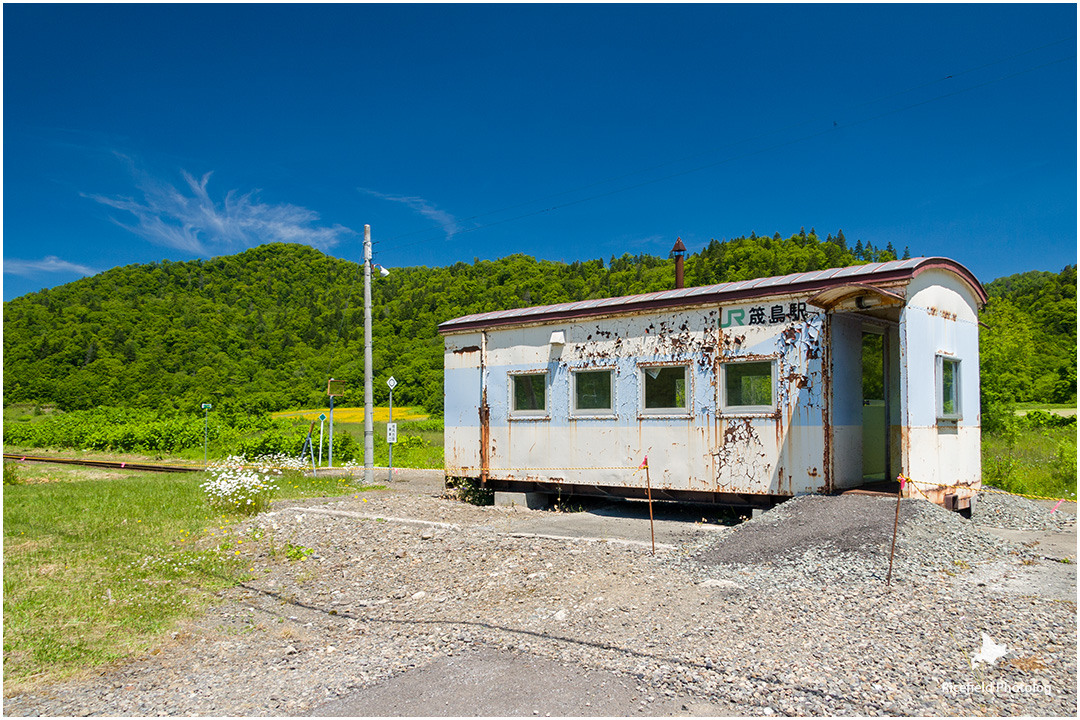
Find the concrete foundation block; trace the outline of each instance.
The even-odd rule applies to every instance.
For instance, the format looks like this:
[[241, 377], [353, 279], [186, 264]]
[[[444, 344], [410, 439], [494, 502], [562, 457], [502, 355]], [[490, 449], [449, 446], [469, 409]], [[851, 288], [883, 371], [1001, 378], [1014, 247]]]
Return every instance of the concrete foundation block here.
[[502, 492], [496, 491], [494, 494], [494, 501], [496, 506], [505, 507], [518, 507], [530, 509], [543, 509], [549, 506], [549, 498], [546, 493], [524, 492]]

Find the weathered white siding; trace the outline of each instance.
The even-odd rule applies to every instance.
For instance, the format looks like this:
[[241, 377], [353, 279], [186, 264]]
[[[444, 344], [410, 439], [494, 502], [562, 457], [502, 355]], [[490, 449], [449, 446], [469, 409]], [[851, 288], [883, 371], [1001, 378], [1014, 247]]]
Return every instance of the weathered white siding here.
[[[929, 269], [915, 278], [908, 287], [908, 298], [901, 317], [900, 331], [904, 350], [904, 362], [901, 375], [903, 417], [907, 435], [904, 450], [903, 464], [906, 473], [913, 481], [949, 485], [976, 485], [981, 481], [978, 328], [977, 303], [969, 287], [950, 273]], [[939, 421], [937, 417], [937, 377], [936, 358], [940, 355], [960, 360], [960, 394], [961, 418], [956, 421]]]
[[[690, 491], [787, 495], [825, 490], [827, 474], [824, 443], [823, 313], [797, 305], [806, 298], [780, 297], [763, 302], [598, 318], [577, 322], [494, 329], [446, 336], [446, 461], [448, 472], [477, 476], [482, 472], [479, 399], [486, 395], [489, 413], [487, 477], [590, 485], [645, 487], [644, 472], [634, 472], [647, 455], [653, 488]], [[720, 411], [719, 365], [736, 360], [775, 360], [776, 410], [756, 413]], [[689, 369], [689, 406], [684, 413], [657, 415], [642, 411], [642, 365], [686, 365]], [[571, 372], [586, 369], [611, 369], [614, 373], [614, 415], [573, 413]], [[547, 372], [547, 413], [538, 416], [514, 417], [510, 411], [512, 374], [537, 371]], [[783, 320], [749, 325], [751, 309], [784, 307]], [[549, 343], [553, 332], [563, 332], [564, 345]], [[809, 315], [787, 316], [793, 302]]]

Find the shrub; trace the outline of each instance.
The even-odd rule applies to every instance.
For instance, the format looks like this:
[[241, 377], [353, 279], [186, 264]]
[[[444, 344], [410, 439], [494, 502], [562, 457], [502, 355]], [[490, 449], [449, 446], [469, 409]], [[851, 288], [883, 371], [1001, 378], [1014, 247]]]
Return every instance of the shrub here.
[[4, 485], [19, 485], [24, 483], [25, 481], [21, 476], [19, 467], [16, 463], [10, 462], [5, 462], [3, 471], [4, 481]]
[[426, 419], [428, 420], [406, 421], [399, 424], [402, 430], [408, 430], [412, 432], [425, 432], [440, 433], [444, 431], [444, 420], [436, 418]]
[[1029, 412], [1018, 421], [1020, 427], [1032, 429], [1076, 427], [1076, 416], [1063, 416], [1051, 413], [1044, 410], [1034, 410]]
[[400, 449], [402, 450], [416, 448], [423, 448], [426, 444], [422, 437], [411, 435], [406, 435], [398, 439], [394, 449]]
[[1056, 456], [1051, 466], [1052, 477], [1060, 487], [1068, 488], [1070, 483], [1075, 484], [1077, 477], [1077, 444], [1075, 438], [1063, 440], [1058, 446]]

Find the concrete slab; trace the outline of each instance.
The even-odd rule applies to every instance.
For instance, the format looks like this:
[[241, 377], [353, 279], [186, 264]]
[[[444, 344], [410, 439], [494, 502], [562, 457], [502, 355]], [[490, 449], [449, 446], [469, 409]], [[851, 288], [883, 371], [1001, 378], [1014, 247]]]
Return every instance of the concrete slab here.
[[545, 493], [503, 492], [494, 492], [494, 505], [501, 507], [519, 507], [529, 509], [542, 509], [547, 508], [550, 504], [550, 496]]

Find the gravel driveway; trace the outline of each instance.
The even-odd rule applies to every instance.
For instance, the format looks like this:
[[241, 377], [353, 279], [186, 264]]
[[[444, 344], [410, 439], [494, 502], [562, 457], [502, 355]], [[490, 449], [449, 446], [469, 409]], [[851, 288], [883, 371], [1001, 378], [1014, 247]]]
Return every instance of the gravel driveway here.
[[[796, 498], [743, 525], [723, 528], [686, 521], [654, 557], [643, 544], [517, 532], [547, 514], [513, 508], [475, 507], [441, 497], [438, 476], [403, 472], [386, 492], [281, 504], [246, 524], [260, 539], [244, 543], [257, 578], [223, 594], [222, 604], [151, 653], [102, 674], [4, 698], [5, 715], [651, 715], [1074, 715], [1076, 708], [1076, 633], [1075, 514], [1067, 516], [1016, 498], [996, 499], [970, 521], [919, 500], [904, 500], [891, 589], [885, 586], [895, 500], [864, 496]], [[983, 632], [1009, 652], [993, 664], [971, 664], [983, 644]], [[287, 543], [313, 550], [307, 560], [289, 561], [283, 551]], [[986, 530], [989, 522], [1027, 535], [1009, 540]], [[1072, 563], [1063, 563], [1061, 548], [1072, 549]], [[583, 513], [582, 527], [596, 521], [592, 513]]]

